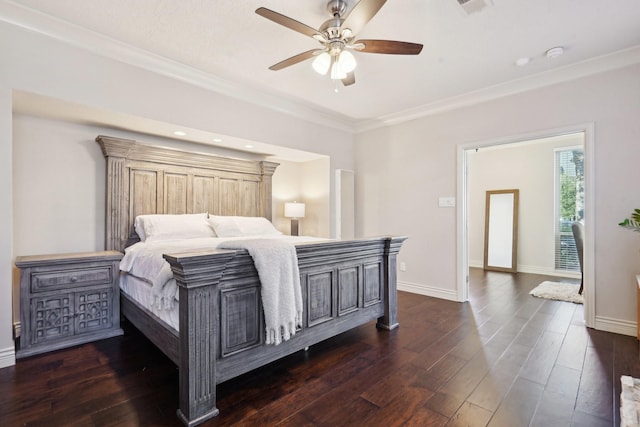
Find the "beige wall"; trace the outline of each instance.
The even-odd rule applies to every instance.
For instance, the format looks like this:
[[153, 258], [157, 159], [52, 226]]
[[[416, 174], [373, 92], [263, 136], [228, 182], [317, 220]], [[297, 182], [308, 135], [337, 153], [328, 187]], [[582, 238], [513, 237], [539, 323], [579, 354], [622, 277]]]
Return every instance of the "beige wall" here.
[[12, 335], [12, 303], [13, 257], [12, 242], [13, 236], [12, 225], [13, 221], [12, 206], [12, 169], [11, 165], [12, 153], [11, 141], [12, 135], [11, 117], [12, 113], [11, 89], [0, 80], [0, 326], [0, 367], [8, 366], [14, 363], [15, 358]]
[[273, 160], [280, 163], [273, 180], [273, 222], [277, 229], [285, 234], [290, 234], [291, 222], [289, 218], [284, 217], [284, 203], [295, 201], [305, 203], [306, 213], [305, 218], [299, 220], [299, 234], [320, 237], [331, 237], [330, 168], [329, 156], [320, 159], [306, 162], [289, 162], [278, 159]]
[[482, 268], [484, 259], [485, 204], [486, 190], [519, 189], [518, 266], [518, 271], [530, 273], [576, 277], [575, 275], [555, 271], [555, 228], [554, 217], [555, 198], [554, 194], [555, 178], [555, 148], [581, 146], [584, 142], [584, 135], [580, 133], [484, 148], [477, 150], [467, 150], [468, 172], [468, 223], [469, 265]]
[[303, 199], [301, 195], [303, 190], [300, 179], [301, 169], [300, 163], [277, 159], [272, 160], [280, 164], [277, 169], [278, 174], [273, 176], [273, 219], [272, 221], [275, 227], [284, 234], [290, 234], [290, 220], [284, 217], [284, 205], [286, 202]]
[[331, 212], [330, 193], [330, 184], [333, 174], [330, 173], [330, 162], [328, 157], [323, 159], [302, 163], [299, 166], [304, 169], [301, 174], [303, 190], [302, 196], [298, 201], [304, 202], [306, 206], [305, 218], [300, 220], [300, 234], [304, 235], [322, 237], [332, 237], [332, 233], [328, 219], [336, 216]]
[[[38, 145], [26, 153], [21, 146], [15, 155], [22, 159], [26, 156], [34, 156], [34, 161], [44, 162], [46, 153], [52, 163], [58, 162], [62, 169], [56, 183], [47, 182], [42, 188], [33, 188], [25, 182], [24, 171], [18, 171], [16, 184], [20, 194], [14, 194], [12, 90], [25, 91], [92, 107], [202, 130], [321, 154], [331, 158], [327, 179], [331, 182], [332, 171], [338, 168], [354, 169], [353, 138], [351, 133], [332, 127], [309, 122], [277, 111], [225, 96], [198, 86], [140, 69], [51, 39], [33, 32], [22, 30], [3, 22], [0, 26], [0, 50], [3, 54], [0, 70], [0, 224], [0, 367], [15, 363], [11, 325], [12, 273], [14, 257], [29, 252], [54, 252], [102, 249], [102, 196], [98, 189], [103, 181], [103, 159], [93, 140], [96, 135], [93, 131], [81, 137], [77, 127], [72, 129], [62, 125], [56, 130], [61, 137], [54, 141], [39, 137]], [[71, 216], [55, 225], [65, 236], [46, 240], [33, 231], [28, 231], [20, 219], [14, 231], [14, 204], [34, 222], [37, 231], [51, 232], [52, 222], [47, 216], [67, 213]], [[30, 137], [31, 129], [18, 117], [19, 132]], [[33, 192], [41, 203], [34, 209], [25, 199]], [[329, 208], [327, 222], [326, 229], [331, 229], [334, 218]], [[70, 206], [63, 204], [64, 195], [74, 195]], [[86, 214], [81, 219], [75, 209], [80, 207]], [[55, 147], [70, 157], [55, 155]], [[105, 131], [113, 136], [125, 136], [120, 133]], [[53, 122], [51, 129], [60, 126]]]
[[100, 130], [84, 126], [75, 126], [65, 123], [14, 114], [13, 127], [13, 151], [12, 155], [13, 179], [14, 251], [16, 255], [27, 255], [102, 250], [104, 246], [105, 161], [98, 144], [93, 140]]
[[634, 331], [636, 316], [634, 276], [640, 272], [640, 240], [638, 235], [618, 227], [617, 223], [640, 204], [634, 176], [640, 154], [640, 64], [463, 108], [360, 134], [356, 146], [357, 169], [356, 180], [358, 234], [407, 234], [409, 238], [398, 258], [407, 265], [407, 272], [399, 272], [399, 282], [435, 295], [454, 298], [456, 294], [456, 278], [457, 234], [455, 209], [438, 207], [438, 197], [455, 195], [457, 190], [457, 146], [476, 142], [497, 140], [588, 123], [594, 123], [595, 237], [595, 313], [597, 324], [604, 328]]

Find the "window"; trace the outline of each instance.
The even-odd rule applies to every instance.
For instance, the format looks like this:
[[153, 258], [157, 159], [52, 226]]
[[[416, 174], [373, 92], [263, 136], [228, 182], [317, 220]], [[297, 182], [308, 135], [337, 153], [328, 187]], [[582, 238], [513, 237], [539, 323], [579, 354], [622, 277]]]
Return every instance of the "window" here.
[[556, 195], [555, 266], [556, 270], [573, 271], [580, 272], [580, 267], [571, 227], [573, 222], [582, 220], [584, 216], [584, 151], [582, 147], [556, 149], [555, 155], [556, 177]]

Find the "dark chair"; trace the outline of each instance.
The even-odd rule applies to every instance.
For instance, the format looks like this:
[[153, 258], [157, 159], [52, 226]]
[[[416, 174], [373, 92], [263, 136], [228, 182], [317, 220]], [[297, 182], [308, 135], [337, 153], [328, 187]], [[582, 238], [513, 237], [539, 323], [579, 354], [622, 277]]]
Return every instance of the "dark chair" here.
[[574, 222], [572, 225], [572, 231], [574, 239], [580, 267], [581, 277], [581, 281], [580, 285], [579, 294], [583, 294], [583, 271], [584, 257], [583, 253], [584, 235], [584, 227], [582, 223], [578, 222]]

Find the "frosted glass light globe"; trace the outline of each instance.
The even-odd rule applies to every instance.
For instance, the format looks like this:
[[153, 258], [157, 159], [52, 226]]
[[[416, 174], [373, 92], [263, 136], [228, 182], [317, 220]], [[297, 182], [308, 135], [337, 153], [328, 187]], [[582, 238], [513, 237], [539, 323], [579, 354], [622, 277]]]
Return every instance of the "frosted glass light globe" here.
[[312, 64], [313, 69], [318, 73], [322, 75], [326, 75], [330, 67], [331, 63], [331, 56], [327, 52], [323, 52], [315, 58]]

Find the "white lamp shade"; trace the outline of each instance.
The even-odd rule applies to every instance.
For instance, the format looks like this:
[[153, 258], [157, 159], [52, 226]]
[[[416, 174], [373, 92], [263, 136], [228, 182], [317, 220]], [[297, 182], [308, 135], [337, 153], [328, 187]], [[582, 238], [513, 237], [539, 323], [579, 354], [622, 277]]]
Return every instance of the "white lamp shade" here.
[[285, 203], [285, 207], [284, 216], [290, 218], [304, 218], [305, 214], [305, 203], [300, 203], [294, 202], [292, 203]]
[[341, 80], [346, 78], [347, 74], [342, 68], [339, 61], [334, 61], [334, 62], [331, 67], [331, 76], [330, 76], [332, 80]]
[[343, 72], [348, 73], [352, 72], [356, 67], [357, 64], [355, 58], [352, 53], [344, 49], [339, 56], [338, 61]]
[[331, 56], [327, 52], [323, 52], [315, 58], [312, 64], [313, 69], [319, 74], [326, 75], [328, 71], [331, 64]]

